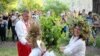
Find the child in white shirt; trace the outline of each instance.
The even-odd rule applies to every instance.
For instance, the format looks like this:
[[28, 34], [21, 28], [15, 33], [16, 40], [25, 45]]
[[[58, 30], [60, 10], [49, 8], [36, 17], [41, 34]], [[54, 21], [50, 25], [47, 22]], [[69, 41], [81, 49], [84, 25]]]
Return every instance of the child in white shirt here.
[[38, 25], [39, 24], [33, 23], [32, 22], [31, 28], [28, 34], [28, 37], [30, 38], [27, 38], [28, 42], [31, 46], [32, 49], [30, 54], [28, 55], [31, 56], [41, 56], [44, 51], [43, 52], [44, 48], [41, 48], [43, 47], [39, 44], [41, 44], [41, 41], [39, 41], [41, 33], [40, 35], [40, 29]]

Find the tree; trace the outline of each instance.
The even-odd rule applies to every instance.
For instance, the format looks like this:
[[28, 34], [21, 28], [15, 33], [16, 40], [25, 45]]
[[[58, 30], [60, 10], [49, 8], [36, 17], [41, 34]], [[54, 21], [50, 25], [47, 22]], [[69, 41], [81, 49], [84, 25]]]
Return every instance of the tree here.
[[44, 10], [46, 11], [51, 10], [52, 11], [57, 15], [58, 15], [63, 11], [68, 11], [69, 10], [69, 6], [60, 2], [55, 0], [56, 1], [50, 0], [52, 1], [48, 0], [47, 2], [48, 3], [44, 5]]
[[39, 9], [43, 8], [42, 7], [41, 3], [42, 4], [41, 0], [36, 0], [39, 2], [37, 2], [34, 0], [18, 0], [22, 3], [18, 5], [21, 6], [17, 9], [21, 10], [25, 9], [30, 10]]
[[14, 11], [17, 7], [17, 0], [1, 0], [0, 3], [0, 13], [4, 12], [8, 12], [14, 9]]

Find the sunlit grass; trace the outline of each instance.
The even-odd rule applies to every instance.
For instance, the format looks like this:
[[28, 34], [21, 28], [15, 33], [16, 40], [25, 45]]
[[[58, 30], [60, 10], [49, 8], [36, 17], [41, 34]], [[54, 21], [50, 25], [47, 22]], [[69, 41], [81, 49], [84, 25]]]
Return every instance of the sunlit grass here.
[[[18, 56], [17, 51], [16, 45], [15, 47], [0, 47], [0, 56]], [[100, 33], [97, 37], [97, 43], [98, 44], [95, 46], [100, 48]], [[95, 56], [96, 54], [97, 53], [93, 53], [91, 50], [89, 53], [89, 50], [86, 54], [86, 56]], [[55, 51], [57, 55], [58, 56], [62, 56], [62, 54], [58, 52], [60, 50], [56, 51]], [[11, 31], [10, 33], [9, 31], [10, 35], [8, 35], [9, 39], [10, 42], [11, 38]], [[62, 41], [63, 43], [65, 42], [63, 41]], [[68, 39], [67, 41], [69, 41]], [[91, 44], [91, 46], [92, 46], [92, 45]]]
[[18, 56], [17, 53], [17, 48], [15, 47], [12, 48], [12, 47], [7, 48], [9, 47], [3, 48], [4, 47], [0, 48], [0, 56]]

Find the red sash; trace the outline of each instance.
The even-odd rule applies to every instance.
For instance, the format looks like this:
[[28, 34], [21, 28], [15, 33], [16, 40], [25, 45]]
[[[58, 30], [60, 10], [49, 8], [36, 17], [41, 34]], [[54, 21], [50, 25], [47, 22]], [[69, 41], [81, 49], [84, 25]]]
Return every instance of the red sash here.
[[17, 44], [18, 52], [18, 56], [29, 56], [30, 52], [31, 52], [31, 48], [28, 44], [24, 45], [18, 41]]

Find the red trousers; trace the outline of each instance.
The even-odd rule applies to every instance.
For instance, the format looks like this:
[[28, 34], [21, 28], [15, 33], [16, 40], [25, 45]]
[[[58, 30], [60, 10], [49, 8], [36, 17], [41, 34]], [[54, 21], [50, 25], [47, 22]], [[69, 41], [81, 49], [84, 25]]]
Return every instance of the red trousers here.
[[20, 42], [18, 40], [17, 44], [18, 52], [18, 56], [29, 56], [30, 52], [31, 52], [31, 48], [28, 44], [24, 45]]

